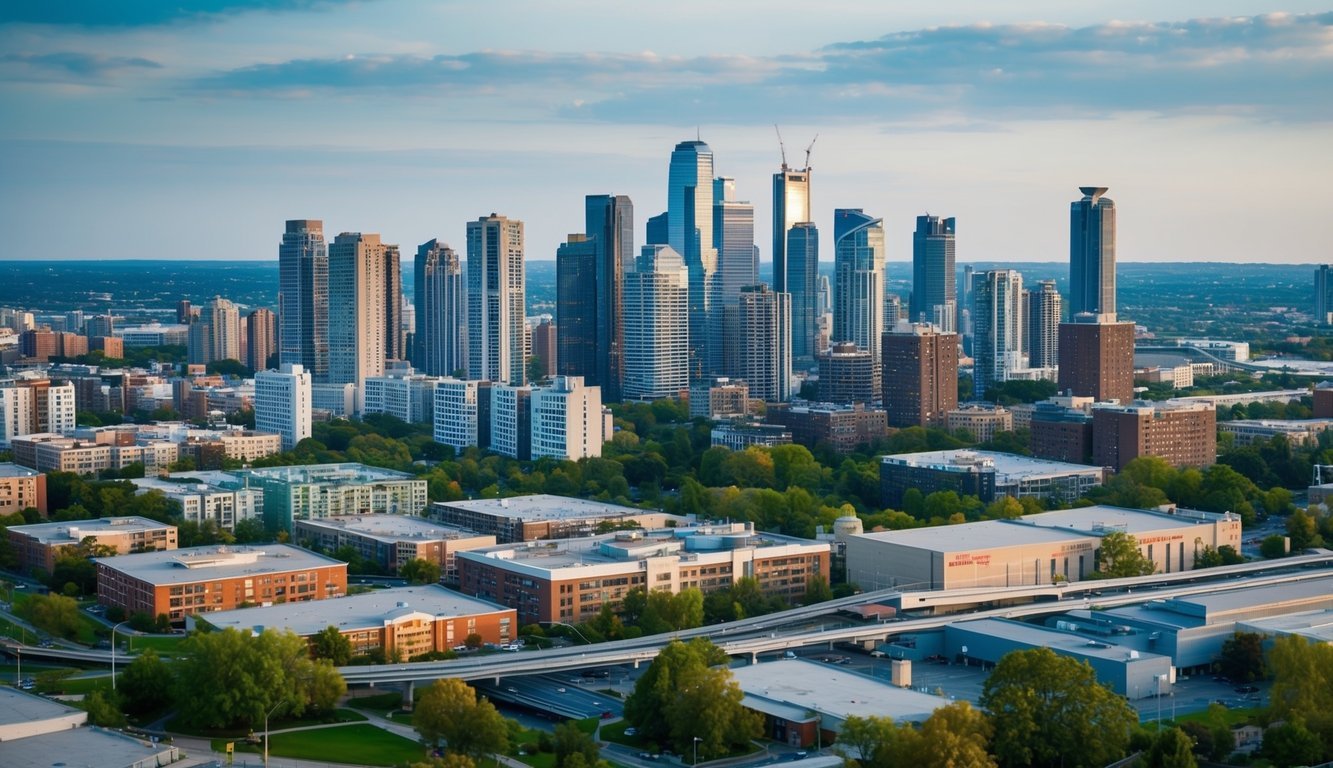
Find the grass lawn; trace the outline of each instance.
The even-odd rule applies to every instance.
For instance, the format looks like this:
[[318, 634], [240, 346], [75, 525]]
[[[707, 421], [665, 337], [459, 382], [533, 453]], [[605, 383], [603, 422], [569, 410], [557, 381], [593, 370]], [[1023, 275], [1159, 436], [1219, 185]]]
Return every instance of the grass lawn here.
[[403, 699], [402, 694], [392, 692], [370, 696], [356, 697], [348, 700], [347, 705], [355, 708], [381, 712], [385, 712], [401, 708]]
[[390, 766], [422, 760], [427, 753], [423, 745], [367, 724], [356, 724], [339, 727], [272, 735], [270, 746], [270, 755], [333, 762], [348, 762], [379, 766]]
[[[269, 728], [274, 731], [320, 724], [365, 722], [367, 718], [361, 713], [348, 709], [336, 709], [331, 716], [323, 718], [310, 717], [274, 720], [269, 723]], [[213, 738], [214, 741], [243, 740], [249, 732], [247, 728], [225, 729], [213, 729], [193, 728], [183, 723], [178, 718], [174, 718], [165, 725], [167, 731], [181, 734]], [[262, 730], [262, 724], [257, 724], [254, 730]]]
[[66, 678], [60, 681], [57, 693], [73, 695], [80, 694], [86, 694], [98, 687], [110, 687], [110, 673], [103, 675], [92, 677]]
[[[1249, 708], [1226, 708], [1225, 713], [1226, 723], [1231, 726], [1242, 724], [1256, 720], [1263, 710], [1260, 706]], [[1177, 723], [1192, 722], [1209, 723], [1209, 714], [1208, 710], [1203, 710], [1181, 715], [1175, 719]]]
[[118, 632], [117, 637], [119, 643], [129, 643], [130, 652], [136, 654], [149, 649], [155, 650], [161, 655], [175, 655], [178, 651], [180, 646], [186, 639], [187, 635], [139, 636], [130, 636], [126, 639], [122, 639], [122, 633]]
[[6, 618], [0, 618], [0, 635], [4, 635], [23, 642], [36, 642], [38, 638], [36, 637], [34, 632], [23, 627]]
[[[604, 741], [611, 742], [637, 748], [645, 746], [646, 742], [639, 735], [629, 736], [625, 734], [625, 729], [631, 727], [630, 722], [623, 720], [602, 726], [598, 737]], [[594, 728], [596, 723], [594, 720]]]

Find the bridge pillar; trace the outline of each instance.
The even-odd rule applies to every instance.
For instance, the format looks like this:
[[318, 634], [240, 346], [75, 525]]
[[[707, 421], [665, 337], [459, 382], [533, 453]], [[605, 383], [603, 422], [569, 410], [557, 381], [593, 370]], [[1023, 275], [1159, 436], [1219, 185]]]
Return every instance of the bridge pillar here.
[[749, 664], [753, 665], [758, 663], [758, 652], [752, 652], [749, 654], [750, 658]]
[[404, 685], [402, 705], [402, 709], [409, 712], [413, 710], [414, 700], [414, 681], [407, 681]]

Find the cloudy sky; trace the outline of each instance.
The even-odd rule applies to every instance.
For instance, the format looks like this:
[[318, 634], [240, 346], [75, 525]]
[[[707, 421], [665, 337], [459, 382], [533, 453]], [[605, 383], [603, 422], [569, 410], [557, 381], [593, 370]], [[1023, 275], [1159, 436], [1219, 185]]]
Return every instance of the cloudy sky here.
[[36, 0], [0, 6], [0, 221], [6, 234], [0, 259], [91, 258], [274, 259], [284, 218], [324, 218], [327, 231], [376, 231], [408, 253], [437, 235], [461, 248], [465, 221], [495, 211], [526, 221], [528, 259], [550, 259], [565, 233], [581, 231], [583, 194], [626, 193], [635, 201], [637, 228], [665, 207], [668, 156], [675, 142], [698, 134], [714, 148], [717, 174], [736, 177], [739, 197], [754, 201], [761, 259], [768, 260], [771, 180], [781, 158], [772, 125], [780, 123], [789, 160], [800, 163], [811, 140], [816, 215], [830, 259], [832, 209], [857, 206], [885, 219], [891, 260], [908, 259], [913, 218], [924, 212], [958, 217], [959, 260], [1059, 261], [1067, 258], [1068, 205], [1081, 185], [1104, 185], [1118, 204], [1121, 261], [1330, 261], [1333, 224], [1325, 188], [1333, 172], [1333, 10], [1300, 0], [1018, 2], [885, 0], [708, 0], [494, 0], [484, 3], [447, 0]]

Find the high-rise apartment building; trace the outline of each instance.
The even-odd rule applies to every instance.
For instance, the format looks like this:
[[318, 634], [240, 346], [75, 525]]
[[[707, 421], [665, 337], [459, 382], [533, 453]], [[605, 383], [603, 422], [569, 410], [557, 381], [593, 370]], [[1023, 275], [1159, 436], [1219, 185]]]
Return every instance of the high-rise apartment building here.
[[909, 303], [909, 319], [913, 322], [926, 322], [938, 324], [943, 332], [954, 331], [957, 308], [955, 281], [955, 219], [929, 215], [917, 216], [913, 242], [913, 289]]
[[938, 426], [944, 423], [947, 413], [958, 405], [958, 374], [959, 338], [957, 334], [940, 332], [934, 325], [901, 322], [883, 335], [883, 359], [882, 372], [883, 406], [888, 415], [888, 423], [890, 427]]
[[0, 448], [8, 448], [14, 438], [37, 433], [50, 433], [67, 434], [76, 428], [76, 403], [75, 386], [68, 382], [61, 383], [42, 378], [0, 379]]
[[301, 440], [311, 435], [312, 377], [300, 364], [284, 363], [277, 371], [259, 371], [255, 377], [255, 389], [254, 408], [257, 431], [280, 434], [284, 451], [292, 450]]
[[407, 361], [409, 354], [407, 347], [404, 319], [404, 309], [405, 299], [402, 288], [402, 271], [400, 250], [397, 245], [390, 244], [384, 246], [385, 260], [383, 293], [385, 305], [383, 310], [385, 329], [385, 360]]
[[1103, 196], [1107, 187], [1079, 187], [1084, 196], [1071, 204], [1070, 247], [1070, 315], [1086, 312], [1113, 316], [1116, 312], [1116, 212], [1114, 202]]
[[266, 370], [269, 366], [269, 360], [277, 350], [277, 317], [270, 309], [260, 307], [253, 310], [246, 318], [246, 357], [245, 364], [254, 371]]
[[388, 364], [383, 375], [366, 378], [364, 384], [365, 392], [362, 410], [363, 414], [381, 413], [388, 414], [408, 423], [433, 424], [434, 389], [441, 379], [416, 372], [408, 362], [394, 360]]
[[689, 308], [691, 367], [691, 379], [700, 379], [717, 372], [722, 358], [721, 319], [712, 304], [716, 293], [717, 250], [713, 244], [713, 154], [708, 145], [696, 140], [678, 143], [670, 158], [668, 191], [668, 244], [683, 258], [689, 273]]
[[413, 365], [419, 370], [432, 376], [450, 376], [467, 368], [467, 301], [462, 259], [454, 249], [436, 238], [418, 246], [414, 264], [415, 323]]
[[811, 222], [810, 168], [794, 169], [788, 167], [785, 158], [780, 171], [773, 176], [773, 291], [790, 293], [793, 301], [793, 322], [795, 322], [798, 286], [791, 282], [793, 266], [788, 258], [789, 236], [791, 229], [799, 224]]
[[736, 200], [735, 179], [728, 177], [714, 178], [713, 207], [713, 245], [717, 252], [717, 298], [724, 306], [736, 306], [741, 288], [758, 283], [758, 261], [754, 238], [754, 206], [750, 202]]
[[280, 291], [279, 298], [280, 364], [300, 364], [314, 379], [323, 381], [328, 374], [328, 255], [321, 220], [288, 220], [279, 250]]
[[1133, 399], [1134, 324], [1130, 322], [1108, 321], [1107, 316], [1083, 313], [1072, 316], [1071, 322], [1059, 324], [1059, 364], [1058, 385], [1060, 391], [1080, 397], [1091, 397], [1100, 402], [1114, 400], [1128, 405]]
[[668, 245], [648, 245], [643, 248], [632, 270], [625, 273], [623, 298], [625, 355], [623, 396], [627, 399], [650, 400], [675, 397], [689, 386], [688, 291], [688, 271], [681, 256]]
[[329, 383], [356, 385], [356, 411], [360, 413], [364, 400], [364, 382], [366, 378], [383, 374], [392, 336], [397, 336], [398, 326], [392, 322], [398, 317], [399, 294], [390, 294], [398, 267], [397, 247], [382, 243], [379, 234], [344, 232], [335, 238], [329, 249]]
[[525, 284], [523, 223], [494, 213], [467, 224], [468, 376], [472, 379], [520, 385], [525, 382]]
[[544, 317], [532, 326], [530, 332], [530, 356], [537, 359], [538, 370], [542, 377], [557, 375], [558, 347], [558, 326], [548, 318]]
[[876, 361], [880, 358], [881, 335], [884, 331], [883, 308], [885, 285], [886, 254], [882, 219], [874, 218], [864, 213], [862, 209], [836, 209], [834, 213], [835, 223], [835, 260], [833, 314], [833, 342], [851, 342], [870, 352]]
[[1059, 330], [1062, 308], [1062, 298], [1056, 289], [1055, 280], [1044, 280], [1039, 282], [1039, 288], [1028, 292], [1027, 318], [1028, 328], [1027, 334], [1029, 361], [1028, 368], [1050, 368], [1058, 366]]
[[453, 446], [460, 453], [465, 449], [473, 446], [485, 449], [490, 448], [491, 412], [491, 386], [489, 382], [472, 381], [447, 378], [437, 381], [434, 392], [433, 427], [433, 440], [441, 444]]
[[202, 306], [200, 318], [189, 327], [188, 358], [190, 363], [205, 364], [222, 360], [241, 360], [241, 346], [240, 317], [238, 309], [234, 303], [219, 296], [215, 296]]
[[785, 279], [792, 306], [792, 354], [795, 359], [809, 365], [820, 351], [818, 321], [821, 314], [819, 292], [820, 288], [818, 234], [818, 228], [812, 222], [805, 221], [794, 224], [786, 230], [785, 264]]
[[600, 457], [606, 436], [600, 387], [585, 385], [582, 377], [568, 376], [555, 376], [549, 386], [533, 387], [531, 394], [531, 458], [536, 459], [543, 457], [574, 461], [589, 457]]
[[993, 384], [1008, 381], [1010, 371], [1022, 368], [1022, 340], [1025, 329], [1022, 276], [1017, 270], [1003, 269], [974, 274], [972, 302], [972, 320], [974, 332], [973, 350], [974, 368], [973, 378], [975, 399], [984, 399], [986, 389]]
[[84, 327], [85, 334], [90, 338], [103, 337], [113, 337], [115, 334], [115, 326], [114, 317], [110, 314], [90, 316], [85, 320]]
[[490, 449], [498, 454], [521, 460], [532, 459], [531, 450], [531, 400], [533, 387], [526, 385], [495, 385], [491, 387], [490, 432]]
[[792, 361], [790, 298], [788, 294], [772, 291], [764, 284], [742, 288], [739, 304], [739, 331], [746, 342], [740, 346], [738, 375], [748, 384], [750, 397], [769, 402], [781, 402], [790, 398]]
[[557, 340], [557, 373], [564, 375], [581, 375], [594, 376], [598, 366], [597, 251], [596, 243], [585, 234], [568, 234], [566, 241], [558, 246], [556, 254], [557, 283], [556, 300], [556, 315], [560, 330]]
[[818, 395], [820, 401], [837, 405], [866, 404], [879, 401], [881, 397], [880, 361], [872, 357], [871, 353], [849, 342], [837, 342], [817, 356], [819, 374]]
[[1323, 326], [1333, 325], [1333, 268], [1328, 265], [1320, 265], [1315, 272], [1315, 294], [1314, 311], [1316, 324]]
[[1212, 403], [1167, 403], [1123, 404], [1119, 406], [1094, 405], [1092, 409], [1093, 460], [1096, 465], [1108, 467], [1117, 472], [1134, 459], [1146, 455], [1158, 456], [1174, 467], [1206, 467], [1216, 463], [1216, 410]]

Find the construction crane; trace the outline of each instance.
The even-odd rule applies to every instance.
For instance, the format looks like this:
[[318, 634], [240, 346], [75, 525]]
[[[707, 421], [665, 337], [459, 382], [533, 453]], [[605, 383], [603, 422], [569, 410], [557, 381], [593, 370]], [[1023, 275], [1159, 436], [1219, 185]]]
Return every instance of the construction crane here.
[[785, 172], [789, 170], [785, 155], [785, 146], [782, 139], [778, 125], [774, 124], [775, 130], [779, 144], [782, 160], [781, 171]]
[[805, 151], [805, 171], [809, 172], [811, 168], [810, 158], [813, 147], [818, 138], [818, 134], [817, 133]]

